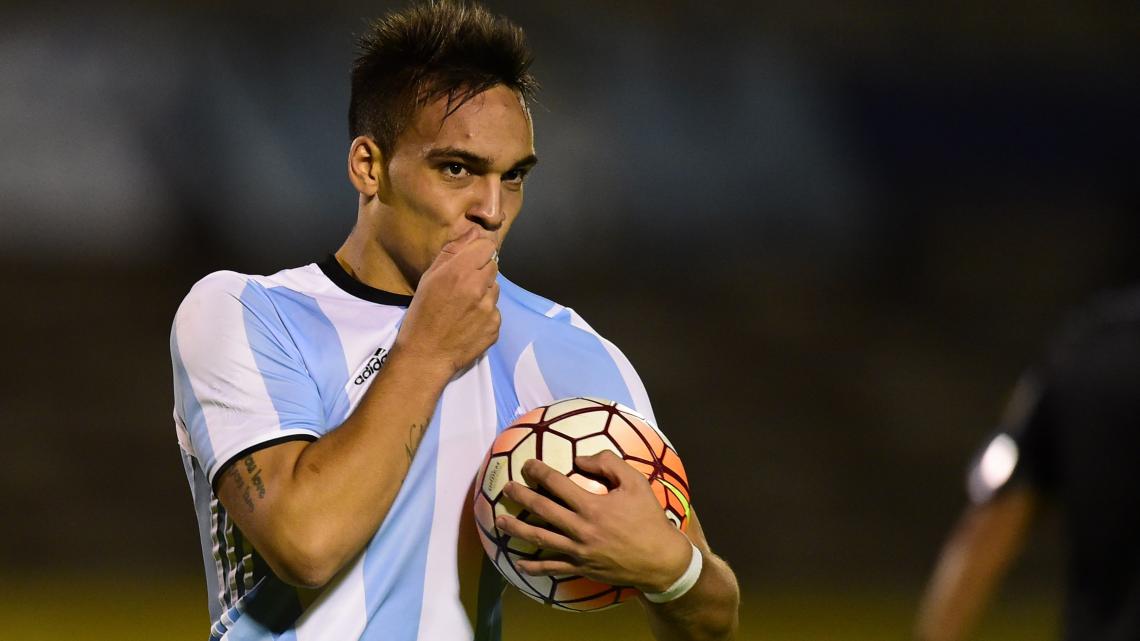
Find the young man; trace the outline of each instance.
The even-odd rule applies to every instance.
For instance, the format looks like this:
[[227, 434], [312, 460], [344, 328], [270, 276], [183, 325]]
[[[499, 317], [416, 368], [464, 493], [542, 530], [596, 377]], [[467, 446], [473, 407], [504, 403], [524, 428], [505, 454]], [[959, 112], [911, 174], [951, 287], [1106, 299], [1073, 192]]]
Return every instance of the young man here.
[[[496, 434], [521, 413], [565, 396], [588, 395], [614, 399], [653, 417], [645, 391], [628, 361], [572, 311], [516, 287], [498, 273], [498, 251], [522, 204], [524, 178], [536, 161], [527, 101], [536, 86], [528, 71], [530, 57], [519, 28], [476, 7], [433, 3], [388, 16], [366, 34], [353, 70], [348, 177], [360, 195], [356, 226], [339, 250], [325, 261], [263, 277], [218, 271], [196, 284], [177, 312], [171, 338], [176, 394], [175, 422], [196, 506], [211, 599], [212, 639], [498, 639], [501, 583], [479, 546], [467, 501], [477, 466]], [[502, 516], [497, 526], [560, 555], [521, 568], [532, 575], [577, 574], [642, 590], [651, 628], [658, 639], [727, 639], [735, 633], [739, 594], [730, 568], [711, 552], [695, 517], [688, 538], [669, 524], [643, 477], [615, 456], [606, 453], [577, 461], [582, 468], [608, 478], [616, 489], [604, 497], [591, 495], [538, 461], [524, 468], [529, 481], [562, 501], [558, 503], [516, 483], [507, 488], [512, 497], [560, 527], [557, 533]]]
[[1140, 464], [1140, 290], [1133, 290], [1105, 298], [1081, 312], [1052, 344], [1047, 360], [1021, 380], [998, 430], [971, 468], [967, 482], [971, 503], [946, 542], [929, 585], [916, 624], [918, 641], [956, 641], [969, 638], [970, 629], [1031, 532], [1043, 507], [1051, 504], [1062, 510], [1066, 556], [1065, 581], [1064, 640], [1120, 640], [1140, 638]]

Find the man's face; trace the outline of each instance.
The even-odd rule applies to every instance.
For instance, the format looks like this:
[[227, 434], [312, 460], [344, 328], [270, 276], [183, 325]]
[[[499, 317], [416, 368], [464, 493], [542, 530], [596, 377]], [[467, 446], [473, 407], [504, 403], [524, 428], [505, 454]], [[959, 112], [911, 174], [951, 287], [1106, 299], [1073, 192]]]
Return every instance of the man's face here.
[[516, 92], [498, 85], [473, 97], [445, 120], [445, 97], [421, 109], [395, 144], [387, 166], [388, 182], [379, 196], [388, 207], [380, 220], [379, 241], [413, 286], [445, 245], [474, 227], [500, 246], [523, 203], [523, 178], [536, 161], [530, 117]]

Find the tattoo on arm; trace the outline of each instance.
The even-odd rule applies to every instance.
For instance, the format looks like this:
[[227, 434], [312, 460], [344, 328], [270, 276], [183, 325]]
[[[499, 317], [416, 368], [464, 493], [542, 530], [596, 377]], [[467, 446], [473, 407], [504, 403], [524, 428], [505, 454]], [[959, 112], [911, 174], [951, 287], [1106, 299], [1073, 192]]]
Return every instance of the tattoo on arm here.
[[410, 426], [408, 440], [405, 445], [405, 449], [407, 456], [409, 465], [410, 465], [427, 426], [426, 423], [414, 423]]
[[228, 472], [242, 498], [248, 512], [252, 512], [255, 508], [254, 495], [260, 500], [265, 498], [267, 487], [261, 476], [262, 471], [252, 456], [246, 457], [242, 462], [250, 481], [247, 483], [237, 464], [233, 465]]
[[236, 464], [229, 468], [229, 474], [235, 486], [241, 495], [248, 511], [251, 512], [254, 510], [254, 504], [250, 494], [250, 490]]

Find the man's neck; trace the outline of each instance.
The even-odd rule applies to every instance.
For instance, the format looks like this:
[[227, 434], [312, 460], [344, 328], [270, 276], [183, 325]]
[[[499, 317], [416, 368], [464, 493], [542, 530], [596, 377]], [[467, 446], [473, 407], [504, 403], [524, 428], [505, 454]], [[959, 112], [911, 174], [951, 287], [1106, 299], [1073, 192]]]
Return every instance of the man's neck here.
[[335, 258], [344, 270], [357, 281], [374, 288], [397, 294], [414, 295], [414, 287], [386, 250], [373, 240], [361, 238], [357, 227], [348, 237], [335, 254]]

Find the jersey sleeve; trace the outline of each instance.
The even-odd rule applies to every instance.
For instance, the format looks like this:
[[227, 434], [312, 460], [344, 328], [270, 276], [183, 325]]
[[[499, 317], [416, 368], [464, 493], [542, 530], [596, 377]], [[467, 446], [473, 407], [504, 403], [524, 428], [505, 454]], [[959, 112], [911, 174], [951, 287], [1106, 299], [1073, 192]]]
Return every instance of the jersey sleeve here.
[[1023, 376], [1014, 389], [998, 428], [974, 458], [967, 475], [967, 489], [971, 502], [978, 504], [987, 502], [1007, 488], [1020, 484], [1027, 484], [1042, 492], [1051, 492], [1057, 479], [1056, 458], [1053, 454], [1053, 414], [1049, 384], [1036, 373], [1030, 372]]
[[554, 329], [542, 332], [522, 353], [515, 367], [514, 382], [521, 407], [526, 410], [572, 396], [590, 396], [616, 401], [634, 410], [656, 425], [654, 414], [648, 395], [640, 377], [628, 359], [614, 344], [597, 333], [573, 310], [562, 308], [550, 316]]
[[324, 416], [317, 387], [264, 288], [244, 275], [220, 271], [203, 279], [192, 288], [177, 312], [172, 329], [170, 344], [174, 374], [175, 420], [183, 447], [199, 461], [212, 486], [219, 471], [247, 453], [282, 441], [302, 439], [315, 440], [323, 431]]

